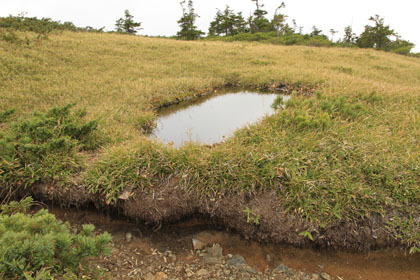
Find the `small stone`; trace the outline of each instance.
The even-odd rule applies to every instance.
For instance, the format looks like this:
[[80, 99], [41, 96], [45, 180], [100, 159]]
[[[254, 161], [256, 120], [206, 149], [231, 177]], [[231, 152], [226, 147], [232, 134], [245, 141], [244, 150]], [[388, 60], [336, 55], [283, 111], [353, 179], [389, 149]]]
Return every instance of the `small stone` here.
[[283, 272], [286, 273], [289, 271], [289, 268], [283, 264], [280, 264], [280, 265], [276, 267], [273, 271], [275, 273]]
[[245, 271], [250, 273], [257, 274], [257, 271], [253, 268], [250, 266], [248, 265], [244, 267], [240, 270], [243, 271]]
[[205, 248], [205, 247], [209, 245], [208, 244], [207, 242], [204, 242], [198, 239], [193, 238], [192, 241], [193, 247], [195, 251], [197, 250], [201, 250]]
[[311, 280], [319, 280], [319, 275], [314, 273], [314, 274], [311, 275]]
[[329, 276], [328, 274], [324, 272], [325, 273], [321, 273], [320, 275], [322, 279], [327, 280], [331, 280], [330, 274]]
[[149, 272], [150, 273], [148, 273], [144, 276], [144, 280], [154, 280], [154, 278], [153, 274]]
[[132, 239], [132, 233], [131, 232], [127, 232], [125, 236], [127, 242], [130, 242]]
[[227, 264], [229, 266], [238, 268], [241, 272], [257, 273], [257, 271], [253, 268], [249, 266], [243, 256], [239, 255], [234, 255], [232, 258], [228, 259]]
[[229, 269], [226, 269], [223, 271], [226, 276], [229, 276], [231, 272]]
[[134, 194], [130, 191], [126, 191], [122, 193], [118, 198], [122, 200], [127, 200]]
[[267, 262], [271, 262], [271, 257], [268, 253], [266, 256], [266, 260]]
[[163, 272], [159, 272], [155, 274], [154, 279], [155, 280], [164, 280], [168, 278], [166, 274]]
[[187, 268], [186, 267], [185, 272], [187, 277], [191, 277], [195, 274], [194, 273], [191, 269]]
[[222, 253], [223, 249], [219, 244], [215, 243], [211, 248], [207, 248], [207, 250], [199, 255], [203, 257], [204, 257], [205, 260], [207, 264], [218, 264], [222, 263], [223, 259], [222, 261], [223, 256]]
[[205, 269], [199, 269], [201, 270], [197, 271], [196, 275], [200, 276], [204, 276], [208, 274], [209, 272]]
[[247, 265], [247, 264], [243, 256], [239, 255], [235, 255], [228, 259], [227, 261], [227, 265], [230, 266], [239, 267], [237, 266]]

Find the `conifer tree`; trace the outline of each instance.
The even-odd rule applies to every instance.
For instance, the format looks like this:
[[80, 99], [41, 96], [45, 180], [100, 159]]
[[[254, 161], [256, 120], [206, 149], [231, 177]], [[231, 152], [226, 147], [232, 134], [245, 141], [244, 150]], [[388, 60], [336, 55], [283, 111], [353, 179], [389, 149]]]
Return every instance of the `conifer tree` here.
[[272, 25], [270, 21], [264, 16], [266, 16], [268, 12], [265, 10], [263, 10], [264, 4], [259, 3], [262, 0], [252, 0], [250, 1], [255, 2], [256, 6], [256, 9], [253, 14], [254, 15], [249, 18], [250, 29], [251, 33], [260, 32], [267, 32], [273, 30]]
[[214, 20], [210, 24], [209, 35], [214, 36], [219, 36], [224, 34], [224, 36], [235, 35], [239, 33], [243, 33], [247, 31], [246, 28], [246, 23], [240, 11], [237, 15], [232, 11], [228, 5], [225, 9], [223, 12], [218, 9]]
[[352, 26], [346, 26], [344, 30], [344, 35], [343, 42], [349, 44], [355, 44], [356, 42], [356, 34], [354, 33], [353, 32]]
[[179, 25], [181, 29], [177, 34], [178, 39], [190, 40], [194, 40], [200, 38], [200, 36], [204, 34], [205, 33], [200, 30], [199, 31], [196, 25], [195, 27], [195, 22], [198, 16], [195, 12], [192, 0], [188, 1], [187, 7], [185, 7], [186, 0], [184, 0], [180, 2], [183, 11], [183, 15], [179, 21], [178, 22]]
[[389, 25], [384, 25], [384, 19], [378, 15], [373, 16], [368, 19], [374, 23], [374, 26], [366, 25], [364, 32], [360, 36], [357, 42], [358, 46], [362, 48], [374, 48], [378, 49], [385, 50], [389, 49], [391, 42], [391, 36], [395, 36], [397, 35], [394, 30], [391, 29]]
[[318, 27], [314, 26], [312, 28], [312, 32], [309, 34], [312, 36], [318, 36], [322, 35], [322, 30], [317, 28]]
[[[286, 7], [285, 3], [283, 1], [280, 6], [275, 10], [274, 16], [272, 21], [272, 25], [276, 31], [277, 35], [278, 38], [281, 32], [283, 34], [290, 33], [294, 33], [295, 26], [294, 29], [293, 29], [288, 26], [288, 24], [285, 24], [287, 17], [286, 15], [280, 13], [280, 10]], [[294, 24], [295, 25], [296, 25], [295, 21]]]
[[121, 18], [117, 20], [115, 25], [115, 29], [118, 33], [131, 34], [135, 34], [138, 32], [137, 31], [141, 30], [141, 22], [136, 22], [134, 21], [134, 17], [130, 14], [128, 10], [125, 10], [125, 13], [124, 18]]
[[385, 25], [384, 21], [385, 20], [378, 15], [373, 16], [368, 19], [374, 23], [374, 26], [366, 25], [364, 32], [360, 36], [357, 41], [357, 45], [362, 48], [374, 48], [379, 50], [390, 51], [402, 54], [409, 54], [414, 46], [415, 45], [410, 42], [402, 39], [389, 25]]

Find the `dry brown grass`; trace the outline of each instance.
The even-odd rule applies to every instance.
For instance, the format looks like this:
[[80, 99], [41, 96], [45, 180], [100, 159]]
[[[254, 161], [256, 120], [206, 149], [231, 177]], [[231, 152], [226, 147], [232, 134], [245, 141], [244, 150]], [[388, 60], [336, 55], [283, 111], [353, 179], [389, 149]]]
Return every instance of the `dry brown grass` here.
[[[165, 176], [178, 176], [185, 187], [202, 188], [206, 195], [220, 191], [257, 191], [275, 188], [286, 209], [325, 227], [342, 220], [346, 221], [369, 217], [372, 213], [393, 218], [389, 232], [410, 246], [420, 246], [420, 236], [417, 219], [408, 219], [410, 214], [417, 218], [420, 207], [420, 152], [419, 148], [420, 126], [420, 59], [366, 49], [320, 48], [296, 46], [278, 46], [255, 43], [191, 42], [110, 34], [65, 33], [50, 35], [49, 39], [19, 47], [0, 41], [0, 111], [14, 107], [23, 117], [33, 111], [76, 102], [77, 106], [87, 108], [89, 118], [100, 118], [102, 130], [111, 137], [111, 142], [101, 150], [99, 159], [88, 167], [85, 183], [91, 190], [103, 193], [111, 202], [126, 186], [149, 187]], [[212, 149], [191, 145], [178, 151], [149, 141], [136, 129], [136, 120], [160, 105], [230, 84], [256, 88], [278, 83], [297, 85], [321, 85], [321, 93], [316, 96], [294, 96], [287, 109], [265, 120], [260, 124], [241, 130], [225, 144]], [[393, 209], [400, 209], [396, 215]]]
[[245, 86], [254, 86], [278, 82], [314, 84], [323, 83], [325, 93], [333, 95], [353, 95], [359, 92], [369, 92], [373, 91], [404, 103], [408, 99], [414, 102], [420, 93], [420, 60], [412, 58], [371, 50], [328, 48], [316, 48], [293, 46], [289, 47], [250, 43], [188, 42], [109, 34], [68, 33], [52, 36], [47, 40], [33, 43], [31, 47], [14, 48], [5, 42], [0, 42], [1, 71], [0, 90], [2, 91], [0, 109], [15, 107], [22, 113], [35, 109], [44, 110], [52, 106], [77, 102], [78, 106], [86, 107], [92, 116], [101, 118], [105, 127], [114, 138], [121, 140], [137, 136], [131, 122], [143, 111], [147, 111], [163, 103], [221, 86], [233, 81]]

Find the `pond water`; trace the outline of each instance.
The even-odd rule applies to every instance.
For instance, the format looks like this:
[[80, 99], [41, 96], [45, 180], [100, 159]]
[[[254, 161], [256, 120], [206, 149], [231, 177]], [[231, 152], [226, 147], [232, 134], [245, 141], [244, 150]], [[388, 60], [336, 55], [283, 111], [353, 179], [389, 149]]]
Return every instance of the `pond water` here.
[[[151, 136], [176, 147], [180, 147], [186, 142], [196, 142], [202, 145], [206, 144], [209, 145], [223, 141], [227, 137], [231, 136], [235, 130], [245, 126], [256, 122], [265, 116], [275, 113], [272, 105], [278, 94], [267, 94], [245, 91], [235, 92], [215, 94], [190, 101], [184, 102], [161, 109], [158, 113], [157, 127], [153, 131]], [[290, 96], [283, 96], [285, 102]]]

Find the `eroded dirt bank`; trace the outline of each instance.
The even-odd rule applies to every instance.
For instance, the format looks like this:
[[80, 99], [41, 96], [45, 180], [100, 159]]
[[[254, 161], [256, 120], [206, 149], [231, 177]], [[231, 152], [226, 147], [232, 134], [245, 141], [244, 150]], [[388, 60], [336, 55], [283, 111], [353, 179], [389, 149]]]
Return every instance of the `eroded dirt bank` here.
[[[218, 198], [199, 195], [192, 190], [188, 190], [179, 186], [175, 180], [168, 181], [147, 191], [125, 192], [115, 206], [108, 206], [99, 194], [90, 194], [81, 186], [69, 188], [59, 188], [45, 185], [35, 187], [33, 193], [36, 199], [46, 202], [52, 202], [57, 205], [68, 207], [70, 206], [83, 207], [94, 205], [98, 210], [115, 212], [121, 217], [125, 217], [140, 224], [145, 223], [158, 230], [164, 224], [174, 223], [192, 216], [198, 216], [206, 219], [211, 223], [234, 230], [246, 238], [257, 240], [261, 242], [282, 243], [302, 247], [311, 247], [357, 251], [377, 249], [396, 246], [400, 244], [385, 230], [386, 217], [372, 216], [368, 219], [350, 222], [342, 222], [326, 228], [310, 223], [295, 215], [286, 214], [275, 193], [271, 192], [256, 194], [235, 194], [225, 195]], [[313, 240], [306, 236], [301, 232], [309, 232]]]
[[[350, 279], [388, 280], [393, 279], [420, 279], [420, 255], [408, 255], [402, 250], [394, 249], [357, 253], [327, 250], [300, 249], [291, 246], [274, 244], [266, 244], [244, 239], [240, 235], [228, 230], [216, 229], [202, 220], [192, 219], [180, 223], [169, 225], [164, 225], [159, 231], [155, 231], [150, 227], [133, 223], [95, 211], [70, 208], [63, 209], [49, 206], [49, 210], [62, 220], [70, 222], [73, 228], [78, 229], [85, 223], [91, 223], [95, 225], [98, 232], [108, 231], [113, 235], [112, 248], [112, 255], [95, 260], [99, 267], [107, 269], [112, 279], [223, 279], [274, 279], [291, 280]], [[215, 254], [209, 257], [209, 251]]]

